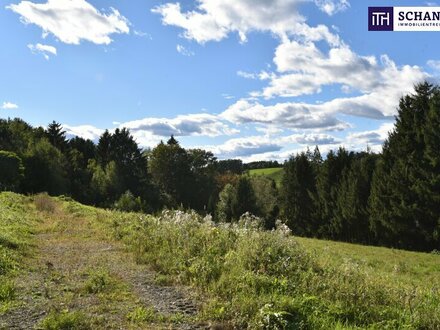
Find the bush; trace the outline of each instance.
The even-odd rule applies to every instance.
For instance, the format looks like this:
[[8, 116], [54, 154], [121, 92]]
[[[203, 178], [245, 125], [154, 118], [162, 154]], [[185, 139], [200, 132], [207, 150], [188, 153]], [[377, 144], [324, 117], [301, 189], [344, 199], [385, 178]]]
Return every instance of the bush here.
[[0, 176], [0, 191], [5, 190], [11, 190], [13, 191], [18, 189], [20, 183], [24, 176], [24, 169], [22, 161], [15, 153], [7, 151], [0, 150], [0, 169], [1, 167]]
[[138, 261], [150, 264], [155, 270], [179, 283], [192, 285], [198, 288], [206, 301], [203, 312], [209, 320], [230, 320], [239, 328], [270, 329], [321, 329], [366, 328], [383, 329], [414, 328], [435, 329], [439, 327], [440, 299], [431, 293], [421, 290], [416, 293], [395, 283], [390, 283], [367, 273], [356, 264], [347, 262], [337, 267], [319, 266], [312, 255], [308, 254], [297, 242], [285, 225], [278, 223], [276, 229], [270, 232], [262, 230], [262, 221], [246, 213], [237, 223], [214, 224], [209, 216], [203, 218], [194, 212], [164, 211], [159, 217], [118, 213], [105, 213], [110, 218], [107, 222], [114, 234], [132, 248]]
[[38, 210], [43, 212], [52, 213], [54, 212], [56, 208], [56, 204], [50, 196], [46, 193], [42, 193], [37, 195], [34, 197], [34, 202], [37, 209]]
[[114, 204], [114, 208], [120, 211], [131, 212], [140, 212], [142, 209], [142, 202], [140, 197], [135, 197], [128, 189]]
[[92, 329], [90, 323], [82, 312], [70, 312], [66, 310], [61, 312], [57, 312], [53, 311], [41, 322], [41, 328], [45, 330], [87, 330]]

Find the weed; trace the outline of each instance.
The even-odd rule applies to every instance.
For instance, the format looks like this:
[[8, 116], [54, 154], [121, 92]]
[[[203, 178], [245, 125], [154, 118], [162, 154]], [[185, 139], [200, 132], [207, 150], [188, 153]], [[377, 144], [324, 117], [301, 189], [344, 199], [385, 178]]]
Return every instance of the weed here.
[[15, 287], [13, 282], [8, 280], [3, 281], [1, 277], [0, 278], [0, 302], [5, 302], [12, 301], [15, 297]]
[[146, 308], [144, 307], [138, 307], [133, 311], [129, 313], [128, 312], [127, 318], [130, 322], [137, 323], [149, 322], [151, 323], [156, 321], [157, 319], [157, 315], [155, 310], [151, 307]]
[[89, 272], [89, 277], [87, 281], [84, 286], [85, 291], [88, 293], [94, 294], [103, 292], [107, 290], [111, 287], [111, 279], [109, 275], [106, 271], [102, 270], [98, 270], [100, 271], [94, 271], [90, 273]]
[[50, 196], [46, 193], [42, 193], [37, 195], [34, 197], [34, 202], [37, 209], [38, 210], [43, 212], [52, 213], [54, 212], [56, 208], [56, 204]]
[[42, 329], [47, 330], [87, 330], [92, 329], [90, 322], [83, 313], [79, 312], [69, 312], [68, 309], [60, 312], [52, 311], [40, 324]]

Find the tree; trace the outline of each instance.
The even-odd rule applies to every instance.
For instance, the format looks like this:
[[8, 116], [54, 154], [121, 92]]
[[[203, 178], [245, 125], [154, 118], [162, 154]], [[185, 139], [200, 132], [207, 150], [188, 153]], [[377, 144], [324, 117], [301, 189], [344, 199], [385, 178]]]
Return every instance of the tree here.
[[249, 179], [247, 176], [241, 176], [237, 184], [235, 195], [232, 204], [233, 217], [238, 220], [244, 213], [248, 212], [255, 215], [260, 215], [257, 207], [255, 194]]
[[106, 131], [100, 136], [98, 143], [96, 153], [97, 151], [97, 159], [100, 164], [104, 166], [108, 164], [111, 160], [110, 152], [111, 144], [112, 137], [108, 130], [104, 130]]
[[163, 193], [169, 207], [175, 207], [181, 204], [185, 206], [189, 206], [191, 185], [189, 184], [192, 175], [189, 158], [187, 152], [178, 143], [166, 144], [162, 142], [154, 148], [150, 155], [149, 166], [152, 177], [155, 183]]
[[63, 128], [61, 124], [54, 121], [53, 122], [49, 124], [46, 130], [46, 135], [48, 140], [52, 145], [58, 149], [64, 153], [67, 147], [67, 141], [65, 131], [63, 131]]
[[17, 191], [24, 176], [24, 169], [22, 161], [15, 153], [7, 151], [0, 150], [0, 169], [1, 167], [0, 176], [0, 191], [5, 190]]
[[266, 229], [273, 229], [280, 212], [278, 190], [275, 181], [269, 178], [262, 176], [254, 176], [250, 178], [250, 179], [253, 190], [255, 194], [256, 200], [256, 205], [261, 217], [263, 218]]
[[369, 218], [368, 199], [370, 195], [371, 182], [373, 173], [378, 156], [371, 153], [358, 153], [355, 157], [349, 169], [344, 173], [339, 186], [336, 202], [336, 208], [332, 222], [333, 230], [335, 238], [348, 242], [367, 243], [372, 243], [372, 237], [369, 226]]
[[330, 151], [322, 165], [318, 166], [314, 165], [315, 168], [318, 168], [316, 178], [316, 190], [312, 194], [312, 199], [313, 209], [312, 214], [314, 231], [314, 235], [321, 237], [338, 239], [339, 231], [339, 227], [335, 220], [336, 203], [338, 196], [339, 186], [344, 174], [348, 169], [354, 154], [349, 152], [343, 148], [339, 148], [337, 152]]
[[243, 172], [243, 164], [242, 160], [236, 159], [229, 159], [227, 160], [221, 160], [216, 163], [216, 169], [218, 173], [225, 174], [229, 173], [232, 174], [242, 174]]
[[370, 223], [379, 243], [396, 247], [423, 250], [438, 248], [439, 214], [438, 202], [440, 197], [438, 158], [438, 127], [434, 127], [439, 121], [440, 104], [438, 88], [434, 87], [428, 82], [415, 86], [415, 94], [403, 97], [400, 102], [394, 131], [390, 133], [388, 138], [383, 147], [383, 153], [374, 174], [370, 202]]
[[233, 213], [232, 204], [236, 197], [235, 196], [236, 191], [233, 185], [227, 184], [224, 188], [219, 195], [219, 200], [216, 207], [216, 218], [218, 221], [229, 222], [233, 221]]
[[122, 195], [121, 191], [123, 191], [124, 187], [115, 162], [113, 161], [110, 162], [104, 167], [95, 161], [93, 159], [89, 164], [88, 169], [92, 174], [91, 183], [91, 187], [95, 195], [94, 199], [99, 205], [108, 207], [112, 205], [117, 198]]
[[46, 192], [52, 195], [57, 195], [64, 194], [69, 191], [69, 183], [67, 179], [66, 168], [66, 160], [62, 153], [44, 138], [43, 139], [32, 142], [29, 147], [24, 156], [25, 174], [25, 178], [23, 182], [23, 190], [30, 193]]
[[114, 208], [121, 211], [128, 212], [140, 212], [142, 209], [142, 202], [140, 197], [135, 197], [128, 189], [114, 204]]
[[216, 160], [212, 152], [207, 151], [200, 149], [188, 149], [187, 153], [191, 174], [191, 183], [192, 189], [189, 191], [190, 195], [189, 206], [194, 209], [202, 211], [214, 212], [215, 208], [212, 201], [215, 197], [216, 190], [215, 173], [214, 165]]
[[312, 165], [306, 153], [302, 153], [292, 157], [284, 164], [284, 174], [282, 183], [283, 199], [283, 213], [288, 225], [296, 234], [304, 236], [315, 235], [315, 226], [313, 222], [313, 217], [314, 207], [311, 195], [315, 193], [315, 176]]

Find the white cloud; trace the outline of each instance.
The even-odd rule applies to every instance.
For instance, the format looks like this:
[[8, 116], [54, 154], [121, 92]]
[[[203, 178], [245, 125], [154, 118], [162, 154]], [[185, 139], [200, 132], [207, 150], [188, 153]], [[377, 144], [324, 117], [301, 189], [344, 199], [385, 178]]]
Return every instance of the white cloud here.
[[420, 67], [414, 66], [405, 66], [399, 67], [385, 55], [381, 56], [379, 60], [374, 56], [361, 56], [352, 51], [347, 45], [343, 44], [339, 46], [330, 48], [327, 55], [318, 49], [313, 42], [302, 43], [297, 41], [284, 40], [276, 49], [274, 59], [278, 73], [267, 74], [270, 78], [269, 85], [260, 92], [253, 92], [252, 96], [261, 96], [268, 99], [276, 96], [291, 97], [319, 93], [322, 87], [327, 85], [342, 84], [345, 90], [355, 90], [365, 94], [385, 89], [398, 87], [404, 94], [413, 88], [413, 84], [427, 77]]
[[297, 103], [278, 103], [274, 105], [265, 106], [257, 102], [251, 102], [243, 99], [238, 101], [221, 114], [220, 116], [236, 124], [253, 123], [258, 123], [293, 129], [310, 129], [333, 130], [342, 130], [349, 127], [348, 124], [338, 119], [334, 116], [326, 113], [319, 108], [323, 105], [313, 105]]
[[95, 142], [97, 142], [98, 141], [100, 136], [104, 133], [104, 130], [102, 129], [97, 128], [91, 125], [86, 125], [72, 126], [64, 124], [63, 123], [63, 128], [66, 132], [67, 137], [70, 138], [77, 136], [81, 137], [85, 139], [89, 139]]
[[30, 1], [22, 1], [17, 4], [12, 4], [6, 7], [11, 10], [20, 15], [23, 23], [28, 24], [34, 24], [40, 27], [43, 31], [43, 37], [50, 33], [64, 43], [77, 45], [83, 40], [98, 44], [102, 44], [109, 45], [112, 41], [109, 35], [114, 34], [129, 33], [129, 21], [124, 17], [115, 9], [111, 8], [109, 13], [102, 13], [85, 0], [49, 0], [45, 3], [34, 3]]
[[193, 56], [195, 55], [193, 51], [190, 50], [179, 44], [177, 44], [176, 48], [177, 52], [181, 54], [181, 55], [188, 56]]
[[2, 103], [1, 109], [8, 110], [17, 109], [20, 107], [16, 104], [11, 102], [3, 102], [3, 105]]
[[57, 50], [55, 47], [38, 43], [36, 45], [30, 44], [28, 44], [28, 48], [30, 49], [32, 53], [37, 54], [42, 54], [46, 60], [49, 60], [49, 54], [53, 55], [57, 55]]
[[229, 158], [246, 157], [252, 155], [260, 154], [270, 152], [280, 151], [283, 147], [281, 145], [275, 142], [271, 141], [267, 138], [259, 136], [254, 136], [252, 137], [248, 137], [231, 139], [227, 141], [223, 144], [216, 146], [205, 146], [203, 147], [213, 152], [217, 157], [222, 158]]
[[439, 75], [440, 73], [440, 60], [428, 60], [427, 63], [428, 66], [434, 71], [436, 75]]
[[334, 14], [345, 10], [349, 8], [350, 6], [348, 0], [315, 0], [315, 2], [319, 9], [329, 15], [334, 15]]
[[361, 150], [365, 150], [367, 146], [371, 148], [372, 151], [377, 152], [381, 152], [384, 141], [388, 138], [388, 134], [394, 129], [394, 122], [389, 122], [381, 125], [378, 129], [374, 130], [365, 131], [361, 132], [351, 133], [345, 138], [344, 145], [347, 149], [360, 151]]
[[293, 134], [295, 135], [272, 137], [266, 136], [252, 136], [230, 139], [221, 145], [213, 146], [203, 146], [202, 148], [212, 151], [218, 158], [241, 158], [247, 161], [251, 159], [264, 159], [269, 155], [273, 158], [279, 158], [277, 155], [283, 154], [282, 149], [288, 145], [300, 145], [297, 150], [306, 149], [307, 146], [312, 147], [319, 145], [324, 148], [328, 146], [340, 143], [341, 141], [330, 135], [324, 134]]
[[242, 43], [247, 40], [247, 35], [252, 31], [270, 32], [282, 38], [293, 34], [304, 37], [308, 40], [328, 40], [334, 43], [338, 43], [338, 37], [332, 34], [326, 26], [320, 25], [316, 27], [311, 27], [304, 23], [305, 19], [298, 11], [298, 5], [309, 1], [305, 0], [225, 0], [221, 1], [215, 0], [198, 0], [196, 10], [183, 12], [179, 3], [167, 3], [153, 8], [151, 12], [161, 14], [163, 24], [177, 26], [184, 30], [183, 37], [202, 43], [210, 41], [219, 41], [225, 38], [231, 33], [237, 33]]
[[239, 70], [238, 72], [237, 70], [237, 75], [240, 77], [247, 79], [257, 79], [259, 78], [259, 74], [246, 72], [241, 70]]
[[148, 132], [156, 136], [165, 137], [169, 137], [170, 135], [179, 136], [206, 136], [213, 137], [223, 135], [232, 135], [239, 132], [235, 129], [231, 128], [215, 115], [201, 113], [203, 114], [196, 114], [180, 115], [174, 118], [146, 118], [139, 120], [132, 121], [120, 124], [120, 127], [127, 127], [134, 133], [141, 131]]

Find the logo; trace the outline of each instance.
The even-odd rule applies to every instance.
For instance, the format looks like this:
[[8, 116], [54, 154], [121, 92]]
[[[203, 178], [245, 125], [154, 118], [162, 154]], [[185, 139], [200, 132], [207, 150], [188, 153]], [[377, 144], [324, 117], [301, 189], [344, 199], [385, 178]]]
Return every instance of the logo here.
[[368, 7], [368, 30], [371, 31], [440, 31], [440, 7]]
[[393, 7], [368, 7], [368, 31], [393, 31], [394, 23], [394, 12]]

